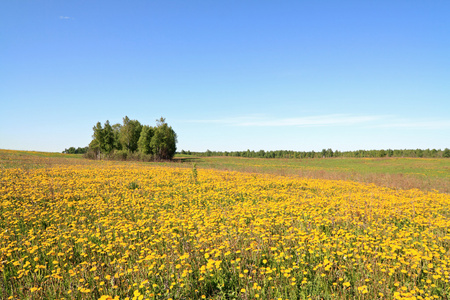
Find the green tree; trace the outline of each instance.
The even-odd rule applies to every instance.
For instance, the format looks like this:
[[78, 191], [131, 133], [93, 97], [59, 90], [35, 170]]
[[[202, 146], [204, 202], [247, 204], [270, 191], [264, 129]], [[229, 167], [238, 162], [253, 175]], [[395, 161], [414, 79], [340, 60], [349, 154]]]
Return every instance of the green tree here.
[[446, 148], [445, 148], [442, 155], [444, 158], [450, 158], [450, 149]]
[[63, 152], [63, 153], [70, 154], [75, 154], [76, 152], [76, 151], [75, 147], [71, 147], [68, 149], [66, 148]]
[[417, 157], [422, 158], [424, 156], [423, 151], [424, 150], [418, 149], [417, 148], [415, 152]]
[[122, 125], [119, 123], [115, 123], [117, 124], [112, 125], [113, 135], [114, 138], [113, 149], [118, 150], [122, 150], [122, 145], [120, 142], [120, 132]]
[[154, 128], [147, 125], [143, 125], [138, 142], [138, 149], [141, 153], [148, 154], [152, 154], [151, 141], [154, 134]]
[[333, 150], [330, 148], [329, 147], [326, 151], [326, 156], [329, 157], [333, 157]]
[[142, 128], [142, 126], [139, 121], [135, 120], [130, 120], [126, 115], [123, 119], [123, 124], [121, 128], [120, 127], [120, 132], [119, 139], [123, 149], [127, 150], [130, 152], [135, 152], [138, 148], [138, 142]]
[[104, 125], [102, 137], [103, 138], [102, 149], [105, 153], [109, 154], [114, 148], [114, 134], [113, 129], [109, 122], [109, 120], [107, 120]]
[[104, 148], [104, 133], [103, 128], [100, 122], [96, 122], [98, 123], [93, 127], [94, 134], [93, 132], [93, 139], [89, 145], [89, 148], [93, 150], [94, 151], [97, 158], [99, 158]]
[[431, 152], [431, 157], [437, 157], [437, 155], [438, 151], [436, 149], [432, 149]]
[[151, 140], [150, 145], [152, 149], [152, 153], [156, 156], [157, 159], [172, 159], [176, 151], [177, 136], [173, 129], [165, 122], [165, 120], [162, 116], [157, 122], [157, 126], [154, 131], [154, 134]]

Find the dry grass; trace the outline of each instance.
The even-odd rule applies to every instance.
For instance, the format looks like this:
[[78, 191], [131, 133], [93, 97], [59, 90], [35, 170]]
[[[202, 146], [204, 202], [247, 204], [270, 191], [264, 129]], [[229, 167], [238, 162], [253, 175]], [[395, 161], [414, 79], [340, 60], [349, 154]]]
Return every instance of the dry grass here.
[[[450, 159], [444, 159], [399, 158], [371, 159], [307, 159], [303, 160], [287, 159], [275, 159], [212, 157], [199, 159], [195, 162], [199, 168], [226, 170], [253, 173], [264, 173], [285, 176], [298, 176], [308, 178], [353, 181], [363, 183], [372, 183], [380, 186], [398, 189], [419, 189], [425, 191], [437, 191], [450, 194]], [[192, 167], [192, 163], [179, 163], [180, 166], [187, 165]]]

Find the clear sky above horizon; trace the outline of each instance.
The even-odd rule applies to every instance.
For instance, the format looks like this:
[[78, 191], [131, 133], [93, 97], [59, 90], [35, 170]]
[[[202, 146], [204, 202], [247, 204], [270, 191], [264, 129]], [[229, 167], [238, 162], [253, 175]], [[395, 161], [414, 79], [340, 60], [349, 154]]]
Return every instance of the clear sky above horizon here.
[[450, 1], [118, 1], [22, 0], [24, 1], [0, 1], [0, 149], [32, 150], [60, 152], [66, 148], [87, 146], [91, 140], [93, 126], [98, 122], [121, 123], [124, 116], [155, 126], [155, 120], [163, 115], [178, 135], [178, 150], [204, 151], [208, 150], [274, 150], [319, 151], [325, 148], [336, 150], [383, 149], [450, 148]]

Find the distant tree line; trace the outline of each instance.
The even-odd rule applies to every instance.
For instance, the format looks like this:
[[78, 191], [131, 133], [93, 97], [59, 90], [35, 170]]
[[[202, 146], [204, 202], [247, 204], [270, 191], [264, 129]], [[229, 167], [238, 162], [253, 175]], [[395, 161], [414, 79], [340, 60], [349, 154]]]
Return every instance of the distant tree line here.
[[176, 151], [177, 136], [174, 130], [166, 122], [162, 117], [156, 121], [156, 126], [142, 125], [138, 120], [131, 120], [126, 115], [123, 119], [123, 124], [117, 123], [112, 126], [108, 120], [102, 125], [99, 121], [93, 128], [93, 135], [87, 151], [85, 157], [93, 159], [144, 160], [142, 161], [159, 160], [168, 160], [172, 159]]
[[62, 153], [69, 154], [83, 154], [87, 153], [88, 149], [88, 147], [80, 147], [74, 148], [76, 147], [72, 147], [68, 148], [67, 150], [67, 148], [63, 151], [62, 152]]
[[290, 151], [286, 150], [266, 151], [262, 150], [256, 151], [251, 150], [243, 151], [212, 151], [208, 150], [205, 152], [192, 152], [183, 150], [179, 153], [183, 154], [201, 156], [227, 156], [238, 157], [261, 158], [296, 158], [300, 159], [307, 158], [319, 158], [342, 157], [376, 158], [377, 157], [403, 157], [436, 158], [444, 157], [445, 158], [450, 158], [450, 149], [447, 148], [443, 150], [429, 149], [421, 150], [423, 149], [414, 149], [394, 150], [390, 149], [384, 150], [368, 150], [346, 151], [341, 151], [329, 149], [324, 149], [320, 152], [310, 151]]

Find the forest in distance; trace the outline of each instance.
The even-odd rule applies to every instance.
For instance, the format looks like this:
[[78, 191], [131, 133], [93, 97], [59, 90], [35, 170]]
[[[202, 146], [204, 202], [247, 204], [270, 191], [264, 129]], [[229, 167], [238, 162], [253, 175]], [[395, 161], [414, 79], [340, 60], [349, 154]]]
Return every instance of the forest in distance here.
[[393, 149], [369, 150], [341, 151], [328, 148], [321, 151], [302, 151], [280, 150], [268, 151], [262, 150], [256, 151], [252, 150], [240, 151], [216, 151], [196, 152], [181, 150], [180, 154], [185, 155], [191, 155], [203, 157], [216, 156], [229, 156], [236, 157], [259, 158], [290, 158], [294, 159], [313, 158], [347, 157], [352, 158], [402, 157], [433, 158], [450, 158], [450, 148], [445, 148], [444, 150], [436, 149], [401, 149], [391, 150]]
[[68, 147], [61, 153], [70, 154], [82, 154], [87, 158], [93, 159], [149, 161], [156, 160], [172, 160], [175, 154], [192, 155], [200, 157], [221, 156], [256, 158], [291, 158], [295, 159], [314, 158], [348, 157], [353, 158], [413, 157], [422, 158], [450, 158], [450, 148], [440, 149], [389, 149], [344, 151], [334, 150], [330, 148], [319, 151], [304, 151], [282, 150], [267, 151], [263, 150], [256, 151], [247, 149], [246, 151], [212, 151], [208, 149], [204, 152], [198, 152], [181, 150], [180, 152], [176, 152], [177, 135], [172, 127], [168, 125], [163, 117], [157, 120], [155, 127], [141, 124], [138, 120], [132, 120], [125, 116], [122, 124], [118, 123], [113, 125], [107, 120], [103, 125], [99, 121], [93, 128], [92, 142], [86, 147]]
[[[174, 153], [181, 155], [189, 155], [201, 157], [222, 156], [238, 157], [257, 158], [281, 158], [294, 159], [317, 158], [345, 157], [352, 158], [373, 158], [394, 157], [427, 158], [450, 158], [450, 148], [445, 148], [444, 150], [436, 149], [401, 149], [391, 150], [393, 149], [344, 151], [325, 149], [319, 152], [311, 151], [302, 151], [280, 150], [268, 151], [262, 150], [256, 151], [252, 150], [240, 151], [214, 151], [208, 150], [204, 152], [187, 151], [183, 150]], [[71, 147], [66, 149], [61, 153], [70, 154], [86, 154], [90, 147]]]

